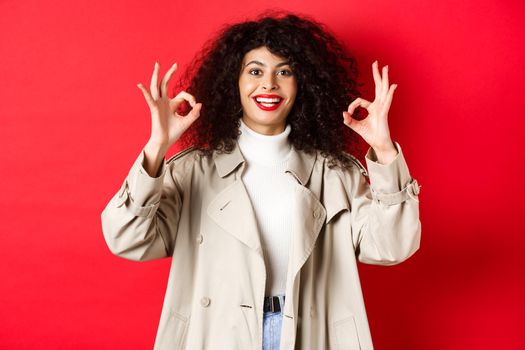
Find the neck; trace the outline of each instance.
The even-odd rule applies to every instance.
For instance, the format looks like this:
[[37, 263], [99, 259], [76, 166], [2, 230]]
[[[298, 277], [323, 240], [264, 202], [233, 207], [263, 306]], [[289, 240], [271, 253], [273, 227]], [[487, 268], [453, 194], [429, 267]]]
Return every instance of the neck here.
[[246, 118], [243, 116], [241, 119], [244, 124], [252, 130], [260, 134], [267, 135], [276, 135], [282, 133], [286, 127], [285, 121], [281, 124], [268, 125], [264, 125], [253, 123], [250, 119]]
[[270, 165], [286, 160], [291, 150], [291, 144], [288, 138], [291, 131], [291, 126], [288, 124], [281, 133], [274, 135], [267, 135], [259, 133], [252, 129], [241, 120], [240, 130], [241, 134], [238, 140], [239, 147], [245, 158], [250, 162], [255, 162]]

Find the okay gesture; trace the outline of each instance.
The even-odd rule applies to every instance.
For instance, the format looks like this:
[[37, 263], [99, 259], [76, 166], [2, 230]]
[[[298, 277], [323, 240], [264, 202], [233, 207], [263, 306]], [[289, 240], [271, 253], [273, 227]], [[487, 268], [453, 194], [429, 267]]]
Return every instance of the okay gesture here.
[[[383, 67], [381, 77], [378, 67], [378, 63], [376, 60], [372, 65], [373, 74], [375, 85], [375, 98], [372, 103], [362, 98], [356, 98], [349, 106], [347, 112], [343, 112], [344, 124], [348, 126], [362, 137], [375, 151], [379, 161], [384, 164], [390, 162], [396, 155], [397, 151], [391, 139], [388, 124], [388, 113], [397, 84], [393, 84], [389, 86], [388, 71], [388, 66]], [[369, 113], [365, 119], [357, 120], [351, 117], [357, 107], [365, 108]]]

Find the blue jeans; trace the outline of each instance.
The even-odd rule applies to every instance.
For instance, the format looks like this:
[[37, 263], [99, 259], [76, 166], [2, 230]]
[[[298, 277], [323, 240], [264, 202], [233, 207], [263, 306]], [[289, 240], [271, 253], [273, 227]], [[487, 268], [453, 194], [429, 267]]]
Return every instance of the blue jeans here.
[[[279, 348], [281, 333], [283, 313], [282, 309], [278, 312], [265, 312], [263, 315], [263, 350], [279, 350]], [[283, 296], [279, 294], [280, 304], [283, 305]]]

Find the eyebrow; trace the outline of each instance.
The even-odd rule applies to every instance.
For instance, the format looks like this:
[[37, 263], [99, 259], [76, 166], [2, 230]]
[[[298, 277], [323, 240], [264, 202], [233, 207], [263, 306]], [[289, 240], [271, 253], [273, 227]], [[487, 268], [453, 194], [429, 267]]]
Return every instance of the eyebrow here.
[[[255, 64], [265, 67], [267, 66], [265, 64], [261, 62], [256, 60], [253, 60], [249, 62], [244, 66], [247, 66], [251, 64]], [[285, 65], [289, 65], [289, 61], [285, 61], [276, 65], [275, 67], [280, 67]]]

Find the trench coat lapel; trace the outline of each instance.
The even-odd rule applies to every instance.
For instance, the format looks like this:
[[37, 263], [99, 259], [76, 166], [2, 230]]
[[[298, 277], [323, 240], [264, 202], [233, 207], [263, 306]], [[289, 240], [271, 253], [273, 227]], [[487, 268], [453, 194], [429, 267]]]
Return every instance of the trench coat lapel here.
[[212, 201], [208, 207], [207, 211], [209, 216], [224, 230], [255, 251], [262, 254], [259, 231], [251, 202], [242, 181], [238, 179], [218, 194]]
[[287, 275], [286, 289], [287, 301], [284, 305], [283, 313], [285, 317], [282, 327], [282, 332], [280, 345], [282, 349], [293, 349], [295, 345], [295, 338], [298, 322], [298, 309], [300, 285], [300, 271], [310, 255], [326, 218], [326, 211], [319, 200], [321, 185], [317, 177], [311, 177], [317, 154], [309, 154], [293, 150], [291, 156], [287, 173], [294, 177], [296, 181], [294, 190], [295, 214], [292, 219], [293, 225]]
[[241, 176], [246, 164], [237, 143], [235, 149], [230, 153], [225, 153], [219, 154], [215, 152], [213, 155], [217, 171], [220, 177], [224, 178], [237, 169], [233, 174], [233, 181], [213, 198], [207, 209], [208, 214], [221, 228], [258, 253], [262, 256], [262, 251], [259, 230], [251, 201], [244, 185], [241, 180]]
[[294, 194], [295, 198], [293, 199], [296, 204], [294, 217], [292, 218], [293, 228], [289, 261], [289, 271], [288, 276], [293, 280], [311, 253], [323, 224], [326, 217], [326, 211], [319, 199], [319, 191], [316, 190], [316, 185], [312, 183], [308, 185], [313, 189], [306, 187], [311, 179], [311, 175], [316, 159], [316, 153], [310, 154], [296, 151], [293, 147], [288, 169], [285, 171], [296, 179]]
[[[288, 278], [292, 284], [295, 277], [311, 253], [326, 218], [326, 211], [319, 199], [320, 188], [316, 190], [315, 184], [311, 190], [306, 186], [310, 180], [316, 158], [316, 153], [310, 154], [298, 151], [292, 146], [289, 163], [286, 173], [295, 179], [294, 198], [290, 199], [296, 204], [291, 241], [288, 271]], [[214, 159], [218, 175], [224, 178], [234, 172], [234, 181], [220, 192], [216, 196], [210, 203], [207, 209], [208, 215], [222, 228], [252, 249], [262, 254], [260, 235], [252, 204], [241, 178], [245, 165], [245, 160], [236, 142], [234, 150], [230, 153], [214, 154]]]

